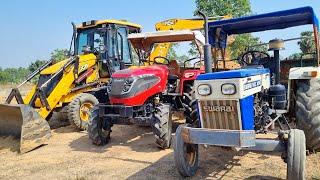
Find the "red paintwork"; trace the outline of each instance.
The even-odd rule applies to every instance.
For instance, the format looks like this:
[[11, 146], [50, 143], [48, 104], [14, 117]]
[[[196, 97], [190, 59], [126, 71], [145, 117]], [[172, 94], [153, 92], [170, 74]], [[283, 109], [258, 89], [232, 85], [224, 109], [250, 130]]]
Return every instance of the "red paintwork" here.
[[[180, 82], [180, 92], [179, 92], [182, 96], [183, 94], [183, 90], [185, 82], [186, 81], [194, 81], [197, 77], [199, 75], [205, 73], [205, 71], [200, 69], [201, 70], [195, 69], [188, 69], [190, 70], [185, 70], [182, 75]], [[193, 73], [194, 75], [189, 77], [185, 77], [186, 74], [191, 74]]]
[[166, 88], [169, 71], [167, 66], [161, 65], [153, 65], [151, 66], [143, 67], [128, 69], [121, 70], [116, 72], [111, 76], [114, 78], [121, 78], [132, 77], [142, 75], [151, 74], [157, 77], [160, 79], [158, 83], [149, 89], [146, 90], [140, 93], [133, 97], [125, 98], [116, 98], [110, 97], [110, 100], [111, 104], [118, 104], [130, 106], [139, 106], [143, 105], [148, 98], [156, 94], [163, 92]]

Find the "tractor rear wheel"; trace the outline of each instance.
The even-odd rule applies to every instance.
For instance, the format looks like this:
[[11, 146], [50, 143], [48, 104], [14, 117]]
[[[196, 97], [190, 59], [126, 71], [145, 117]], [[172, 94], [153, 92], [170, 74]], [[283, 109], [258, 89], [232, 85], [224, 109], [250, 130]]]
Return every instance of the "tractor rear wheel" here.
[[313, 151], [320, 150], [320, 79], [312, 79], [310, 80], [298, 81], [298, 87], [296, 95], [297, 96], [296, 107], [296, 111], [297, 125], [298, 129], [303, 130], [306, 138], [307, 148]]
[[91, 94], [86, 93], [82, 93], [77, 96], [69, 103], [68, 107], [68, 111], [67, 113], [69, 121], [79, 129], [82, 130], [87, 130], [88, 128], [89, 117], [90, 111], [93, 107], [99, 103], [99, 102], [95, 96]]
[[187, 125], [180, 125], [177, 129], [175, 134], [174, 149], [174, 153], [175, 165], [177, 168], [180, 174], [185, 177], [190, 177], [195, 175], [197, 170], [199, 166], [199, 154], [198, 145], [196, 144], [189, 144], [184, 142], [182, 138], [182, 127], [187, 126], [192, 126], [189, 124], [185, 124]]
[[184, 114], [186, 118], [186, 123], [192, 124], [197, 121], [198, 117], [197, 112], [197, 102], [195, 98], [195, 91], [193, 88], [193, 84], [186, 84], [184, 89], [183, 98], [183, 102], [185, 109]]
[[95, 106], [91, 111], [90, 115], [90, 119], [88, 125], [88, 131], [89, 137], [92, 141], [92, 143], [98, 146], [100, 146], [104, 145], [108, 143], [110, 139], [111, 129], [111, 124], [100, 118], [99, 117], [99, 107], [97, 106]]
[[172, 137], [171, 133], [172, 131], [172, 119], [171, 108], [169, 104], [162, 104], [157, 107], [156, 106], [156, 111], [153, 118], [153, 131], [156, 139], [156, 143], [160, 148], [165, 149], [170, 148]]
[[305, 136], [303, 131], [298, 129], [293, 129], [289, 131], [289, 136], [287, 144], [287, 179], [294, 180], [301, 180], [305, 178], [305, 171], [306, 151], [306, 147]]

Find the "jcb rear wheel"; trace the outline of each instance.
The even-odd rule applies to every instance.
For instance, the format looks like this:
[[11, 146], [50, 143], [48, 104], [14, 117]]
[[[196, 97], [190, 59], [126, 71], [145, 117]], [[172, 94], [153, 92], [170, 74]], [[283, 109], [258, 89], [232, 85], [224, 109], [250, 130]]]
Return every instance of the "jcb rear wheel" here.
[[99, 118], [99, 108], [100, 107], [96, 106], [91, 110], [90, 117], [90, 118], [88, 126], [88, 131], [89, 137], [92, 141], [92, 143], [98, 146], [101, 146], [107, 144], [109, 141], [110, 140], [111, 128], [112, 125], [105, 122], [105, 120]]
[[303, 180], [305, 177], [305, 171], [306, 151], [306, 145], [304, 132], [301, 130], [296, 129], [292, 129], [291, 131], [290, 129], [289, 136], [287, 146], [287, 179], [292, 180]]
[[171, 109], [169, 104], [162, 104], [156, 108], [156, 111], [153, 118], [153, 131], [156, 139], [156, 143], [160, 148], [165, 149], [170, 148], [172, 137], [171, 133], [172, 131]]
[[297, 128], [304, 131], [306, 139], [307, 148], [313, 151], [320, 150], [320, 79], [312, 79], [310, 80], [305, 80], [298, 82], [296, 108]]
[[99, 103], [99, 102], [95, 96], [91, 94], [85, 93], [81, 93], [72, 100], [68, 106], [68, 117], [69, 121], [79, 129], [82, 130], [87, 130], [88, 128], [89, 117], [90, 111], [93, 107]]

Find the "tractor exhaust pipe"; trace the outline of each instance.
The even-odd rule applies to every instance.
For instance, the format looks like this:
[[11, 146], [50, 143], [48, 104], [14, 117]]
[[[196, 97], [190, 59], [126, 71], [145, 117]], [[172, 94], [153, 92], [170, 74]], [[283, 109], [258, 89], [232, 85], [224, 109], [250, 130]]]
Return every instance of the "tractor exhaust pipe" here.
[[211, 73], [212, 71], [212, 62], [211, 45], [209, 44], [208, 37], [208, 18], [203, 12], [199, 11], [198, 10], [198, 14], [199, 14], [203, 17], [204, 21], [205, 40], [204, 51], [204, 59], [205, 73]]

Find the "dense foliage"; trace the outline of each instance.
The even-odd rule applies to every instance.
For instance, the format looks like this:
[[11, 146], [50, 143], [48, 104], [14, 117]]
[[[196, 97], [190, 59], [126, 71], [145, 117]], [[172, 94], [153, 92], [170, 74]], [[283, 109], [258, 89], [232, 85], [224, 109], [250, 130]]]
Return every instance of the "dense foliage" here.
[[[250, 0], [196, 0], [196, 8], [195, 15], [199, 9], [201, 11], [203, 12], [208, 16], [212, 17], [230, 15], [233, 17], [239, 17], [249, 15], [252, 13], [251, 8]], [[234, 59], [238, 58], [248, 47], [254, 45], [259, 44], [261, 43], [258, 37], [255, 37], [250, 34], [243, 34], [235, 36], [234, 40], [229, 46], [231, 53], [231, 58]], [[266, 51], [268, 49], [264, 46], [256, 46], [255, 45], [254, 50]]]
[[[0, 67], [0, 84], [14, 83], [15, 84], [23, 81], [29, 74], [37, 69], [43, 65], [47, 60], [37, 60], [33, 62], [27, 67], [11, 68], [4, 68], [4, 69]], [[55, 49], [51, 54], [51, 59], [55, 62], [57, 62], [67, 58], [66, 55], [67, 50], [65, 49]]]

